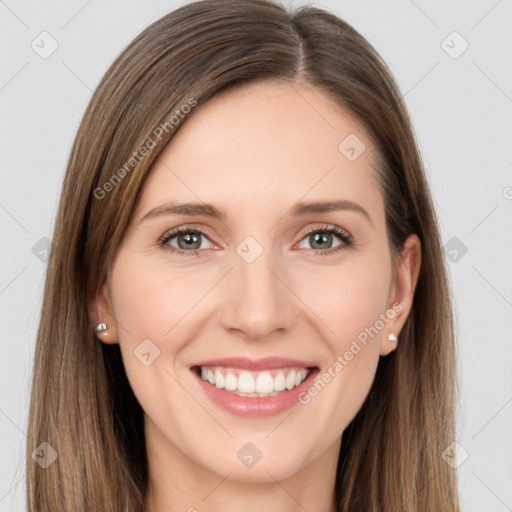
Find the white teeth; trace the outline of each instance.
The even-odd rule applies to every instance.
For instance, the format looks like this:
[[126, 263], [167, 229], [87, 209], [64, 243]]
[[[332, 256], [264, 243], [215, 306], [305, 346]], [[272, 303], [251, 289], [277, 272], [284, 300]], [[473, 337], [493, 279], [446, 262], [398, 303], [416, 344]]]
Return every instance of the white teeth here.
[[270, 393], [274, 391], [274, 383], [272, 378], [270, 374], [266, 372], [263, 372], [258, 375], [256, 382], [256, 391], [259, 393]]
[[294, 386], [295, 388], [295, 378], [296, 374], [295, 370], [292, 370], [288, 375], [286, 378], [286, 388], [289, 390], [293, 389]]
[[251, 393], [255, 392], [255, 379], [250, 373], [246, 372], [242, 372], [238, 378], [238, 391], [245, 393]]
[[286, 381], [283, 373], [281, 372], [277, 374], [277, 375], [274, 379], [274, 390], [279, 391], [283, 391], [286, 387]]
[[228, 390], [236, 390], [238, 387], [238, 380], [236, 376], [232, 373], [228, 372], [225, 379], [225, 389]]
[[224, 388], [225, 384], [224, 381], [224, 377], [220, 371], [218, 370], [217, 369], [214, 375], [215, 375], [215, 386], [220, 389]]
[[236, 371], [221, 367], [213, 368], [208, 368], [202, 367], [200, 373], [203, 380], [220, 389], [225, 389], [241, 396], [260, 397], [272, 396], [284, 390], [291, 390], [299, 385], [306, 379], [310, 372], [310, 370], [300, 368], [296, 369], [284, 369], [273, 376], [269, 371], [255, 372], [241, 371], [237, 377]]

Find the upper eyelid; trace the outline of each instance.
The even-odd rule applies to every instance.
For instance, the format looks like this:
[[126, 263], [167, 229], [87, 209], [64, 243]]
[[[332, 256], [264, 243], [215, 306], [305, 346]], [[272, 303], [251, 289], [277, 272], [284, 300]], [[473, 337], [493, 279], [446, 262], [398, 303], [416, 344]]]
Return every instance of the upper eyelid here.
[[162, 235], [161, 240], [166, 239], [171, 239], [184, 232], [196, 232], [208, 238], [213, 244], [214, 242], [213, 237], [209, 234], [207, 230], [191, 226], [181, 226], [174, 228], [167, 231]]

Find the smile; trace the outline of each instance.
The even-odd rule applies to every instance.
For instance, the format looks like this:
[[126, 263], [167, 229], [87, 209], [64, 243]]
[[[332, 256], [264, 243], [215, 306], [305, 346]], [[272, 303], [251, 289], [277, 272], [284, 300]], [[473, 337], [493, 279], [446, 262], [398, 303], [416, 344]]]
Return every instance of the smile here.
[[285, 411], [299, 403], [298, 396], [309, 387], [320, 369], [312, 363], [286, 358], [272, 357], [256, 361], [245, 358], [233, 358], [204, 361], [190, 367], [196, 380], [208, 399], [214, 404], [229, 413], [247, 418], [259, 418], [277, 415]]
[[202, 380], [219, 389], [224, 389], [231, 392], [236, 395], [250, 397], [258, 397], [262, 398], [270, 396], [274, 396], [285, 390], [292, 390], [301, 384], [307, 377], [311, 370], [303, 368], [284, 368], [267, 371], [255, 372], [233, 368], [219, 367], [207, 367], [203, 366], [198, 368]]

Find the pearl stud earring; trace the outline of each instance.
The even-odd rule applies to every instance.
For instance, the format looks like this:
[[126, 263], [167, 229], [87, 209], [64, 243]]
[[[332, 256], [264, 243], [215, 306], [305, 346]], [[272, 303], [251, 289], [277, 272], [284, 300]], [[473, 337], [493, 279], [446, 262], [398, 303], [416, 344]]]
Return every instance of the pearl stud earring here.
[[394, 342], [398, 341], [396, 336], [392, 333], [391, 332], [388, 336], [388, 340]]
[[105, 331], [109, 330], [107, 324], [103, 323], [99, 323], [96, 329], [97, 334], [101, 335], [103, 334], [107, 335], [109, 334]]

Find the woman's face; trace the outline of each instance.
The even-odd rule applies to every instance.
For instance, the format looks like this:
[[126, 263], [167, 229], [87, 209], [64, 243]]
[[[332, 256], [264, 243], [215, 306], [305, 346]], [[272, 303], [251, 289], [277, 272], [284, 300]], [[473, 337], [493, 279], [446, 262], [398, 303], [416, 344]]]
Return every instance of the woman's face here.
[[192, 112], [155, 164], [139, 198], [129, 226], [112, 267], [109, 282], [100, 295], [97, 320], [109, 323], [109, 342], [119, 342], [129, 382], [144, 411], [149, 461], [177, 461], [184, 466], [242, 481], [278, 481], [321, 461], [334, 470], [342, 433], [362, 405], [372, 384], [379, 359], [397, 346], [387, 338], [390, 332], [398, 335], [408, 314], [419, 267], [419, 239], [410, 236], [399, 267], [393, 272], [386, 232], [384, 206], [372, 166], [375, 153], [364, 129], [319, 91], [294, 84], [260, 82], [222, 93]]

